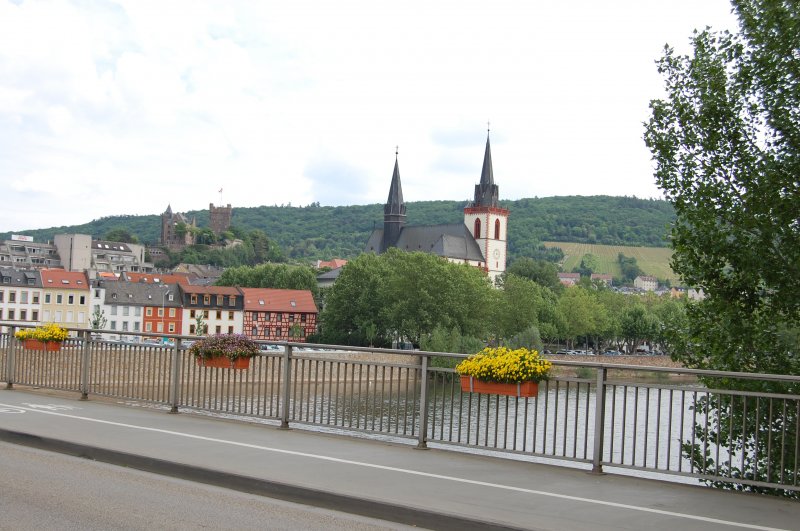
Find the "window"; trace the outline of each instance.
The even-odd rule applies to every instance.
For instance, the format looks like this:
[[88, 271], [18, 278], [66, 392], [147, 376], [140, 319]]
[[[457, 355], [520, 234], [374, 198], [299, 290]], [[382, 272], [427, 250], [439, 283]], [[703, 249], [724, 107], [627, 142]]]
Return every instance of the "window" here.
[[216, 318], [217, 320], [221, 320], [222, 318], [222, 312], [221, 310], [217, 310], [216, 313]]
[[74, 304], [74, 295], [68, 295], [67, 303], [71, 305]]
[[11, 309], [9, 309], [8, 312], [8, 319], [10, 320], [14, 320], [15, 318], [15, 310]]
[[216, 333], [217, 334], [221, 334], [221, 326], [217, 325], [215, 329]]
[[23, 309], [21, 309], [20, 312], [20, 317], [19, 315], [20, 320], [24, 321], [27, 320], [27, 311]]
[[233, 320], [234, 318], [234, 313], [233, 311], [229, 311], [228, 314], [228, 320]]
[[9, 296], [8, 298], [10, 303], [15, 303], [16, 301], [16, 291], [9, 291]]
[[203, 296], [203, 304], [206, 305], [210, 305], [210, 295], [207, 294]]
[[76, 321], [80, 324], [82, 324], [86, 321], [86, 317], [85, 312], [79, 312], [78, 315], [78, 321]]
[[160, 333], [163, 333], [164, 329], [163, 324], [165, 323], [161, 322], [158, 322], [157, 325], [156, 331]]
[[57, 294], [56, 297], [56, 304], [62, 304], [63, 302], [63, 295], [61, 294]]
[[169, 333], [174, 333], [175, 331], [175, 323], [169, 323], [168, 329]]
[[498, 219], [496, 220], [495, 221], [495, 230], [494, 239], [499, 240], [500, 238], [500, 220]]
[[480, 238], [481, 230], [481, 222], [479, 218], [475, 218], [474, 229], [474, 236], [475, 240]]
[[192, 294], [190, 297], [190, 303], [194, 305], [195, 305], [198, 303], [198, 299], [196, 294]]
[[66, 312], [66, 321], [67, 323], [71, 323], [74, 322], [73, 310], [72, 312], [71, 310]]
[[164, 308], [162, 307], [157, 309], [159, 310], [158, 311], [157, 316], [160, 317], [164, 317]]
[[138, 306], [134, 308], [134, 315], [138, 317], [141, 316], [141, 307], [138, 307]]
[[81, 295], [79, 298], [79, 304], [81, 305], [85, 305], [86, 301], [85, 300], [85, 295]]
[[44, 322], [48, 322], [51, 321], [50, 310], [44, 310], [43, 315], [43, 320]]
[[228, 326], [228, 334], [233, 334], [234, 332], [233, 326]]
[[253, 327], [252, 325], [251, 334], [253, 336], [258, 336], [258, 328], [255, 324]]
[[190, 318], [194, 319], [195, 317], [195, 310], [191, 309], [193, 310], [190, 310]]
[[[35, 304], [39, 304], [40, 295], [39, 292], [33, 292], [32, 299], [32, 303]], [[0, 292], [0, 303], [2, 300], [2, 292]]]
[[147, 307], [146, 310], [146, 316], [151, 317], [152, 315], [152, 307]]
[[128, 321], [122, 321], [122, 331], [128, 331], [129, 329], [129, 325]]
[[38, 322], [39, 318], [39, 314], [38, 310], [32, 310], [31, 316], [31, 320], [37, 322]]
[[110, 315], [115, 316], [118, 314], [118, 308], [116, 305], [112, 305], [111, 307], [110, 305]]
[[277, 321], [280, 322], [283, 320], [283, 313], [278, 313], [277, 316]]
[[203, 310], [203, 317], [204, 319], [208, 319], [209, 317], [209, 311], [207, 310]]
[[173, 318], [176, 317], [176, 308], [170, 308], [169, 311], [169, 317]]
[[138, 322], [134, 322], [133, 325], [133, 330], [138, 332], [140, 329], [140, 323]]
[[50, 293], [46, 293], [45, 295], [45, 299], [44, 300], [45, 304], [50, 304], [51, 302], [51, 295]]
[[125, 305], [122, 309], [122, 315], [125, 316], [129, 316], [130, 314], [130, 307], [126, 306]]
[[145, 322], [145, 331], [148, 332], [152, 332], [152, 324], [151, 322], [147, 322], [146, 324]]
[[306, 314], [301, 314], [301, 322], [304, 323], [306, 322], [306, 316], [307, 318]]
[[229, 297], [229, 306], [233, 307], [234, 305], [235, 307], [236, 300], [236, 296], [233, 296], [233, 295]]
[[0, 302], [4, 302], [4, 293], [6, 293], [2, 290], [0, 290]]
[[216, 299], [216, 303], [218, 306], [222, 306], [224, 303], [224, 296], [222, 295], [217, 295]]
[[190, 325], [189, 330], [190, 335], [196, 335], [196, 326], [194, 325]]
[[99, 289], [95, 289], [94, 292], [94, 297], [96, 298], [100, 298], [101, 294], [101, 290]]
[[111, 320], [112, 321], [109, 321], [111, 331], [112, 330], [116, 330], [117, 324], [116, 320]]
[[29, 292], [27, 291], [21, 291], [20, 294], [20, 303], [25, 304], [29, 303], [28, 302], [28, 298]]

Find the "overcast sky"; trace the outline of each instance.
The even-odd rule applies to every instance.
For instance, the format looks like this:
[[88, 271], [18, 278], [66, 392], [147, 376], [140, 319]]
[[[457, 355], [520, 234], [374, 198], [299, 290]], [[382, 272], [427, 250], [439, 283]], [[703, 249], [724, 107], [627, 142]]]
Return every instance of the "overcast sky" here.
[[653, 180], [653, 166], [642, 137], [650, 100], [662, 94], [662, 81], [653, 65], [667, 42], [685, 53], [694, 28], [733, 29], [737, 25], [726, 0], [416, 1], [199, 1], [0, 0], [0, 232], [84, 223], [99, 217], [120, 214], [161, 214], [169, 204], [180, 212], [229, 203], [235, 208], [290, 203], [295, 206], [385, 203], [397, 145], [405, 201], [438, 199], [467, 200], [479, 178], [489, 121], [495, 175], [502, 199], [564, 195], [626, 195], [662, 197]]

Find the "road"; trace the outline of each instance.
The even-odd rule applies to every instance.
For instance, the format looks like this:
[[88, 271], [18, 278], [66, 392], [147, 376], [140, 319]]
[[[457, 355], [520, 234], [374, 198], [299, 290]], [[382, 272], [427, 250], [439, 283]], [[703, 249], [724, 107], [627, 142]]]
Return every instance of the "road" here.
[[167, 529], [174, 530], [215, 529], [260, 530], [269, 529], [338, 530], [365, 530], [412, 529], [402, 525], [268, 498], [139, 471], [56, 453], [52, 453], [7, 443], [0, 444], [0, 529], [75, 530]]

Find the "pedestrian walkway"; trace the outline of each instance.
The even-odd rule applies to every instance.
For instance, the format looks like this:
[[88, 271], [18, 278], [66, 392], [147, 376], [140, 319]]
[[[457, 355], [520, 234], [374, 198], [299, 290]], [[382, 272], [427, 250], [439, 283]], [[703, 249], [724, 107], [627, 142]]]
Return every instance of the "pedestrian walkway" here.
[[299, 430], [282, 430], [276, 427], [192, 414], [172, 414], [158, 410], [17, 389], [0, 391], [0, 440], [23, 444], [282, 499], [434, 529], [636, 529], [672, 530], [677, 529], [799, 529], [800, 504], [792, 501], [651, 480], [611, 475], [594, 475], [580, 470], [437, 449], [422, 451], [408, 445]]

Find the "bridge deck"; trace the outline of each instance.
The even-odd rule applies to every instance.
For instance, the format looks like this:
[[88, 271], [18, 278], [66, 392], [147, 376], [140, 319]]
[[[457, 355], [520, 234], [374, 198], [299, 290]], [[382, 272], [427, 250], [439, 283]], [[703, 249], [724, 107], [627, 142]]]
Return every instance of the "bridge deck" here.
[[164, 411], [16, 389], [0, 392], [0, 440], [10, 441], [289, 500], [430, 528], [486, 529], [495, 527], [542, 529], [799, 529], [800, 506], [797, 502], [659, 481], [611, 475], [596, 475], [580, 470], [443, 450], [416, 451], [409, 445], [273, 427], [190, 414], [171, 415]]

